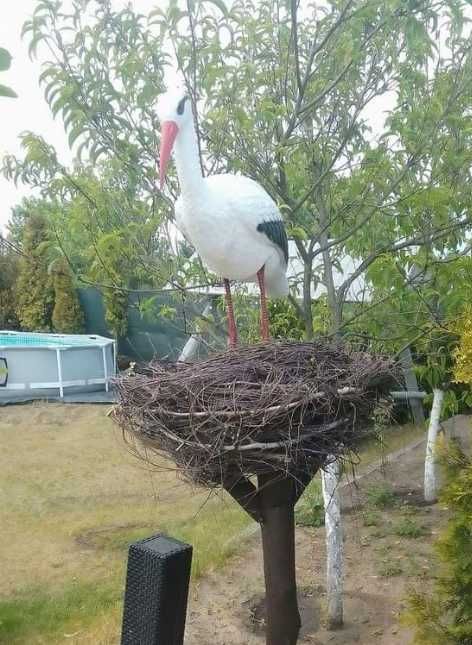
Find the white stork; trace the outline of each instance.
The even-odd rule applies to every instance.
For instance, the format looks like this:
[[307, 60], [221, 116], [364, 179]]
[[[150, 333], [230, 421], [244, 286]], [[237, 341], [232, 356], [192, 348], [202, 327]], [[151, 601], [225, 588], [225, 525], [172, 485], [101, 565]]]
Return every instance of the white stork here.
[[165, 181], [167, 164], [173, 150], [181, 193], [175, 204], [175, 213], [177, 226], [198, 252], [206, 266], [224, 280], [227, 307], [229, 346], [234, 347], [238, 341], [229, 281], [259, 282], [261, 311], [260, 322], [262, 340], [269, 340], [269, 329], [266, 296], [281, 297], [288, 294], [288, 283], [286, 273], [288, 258], [288, 245], [286, 233], [280, 212], [273, 200], [259, 184], [247, 177], [229, 174], [215, 175], [203, 178], [201, 170], [191, 102], [183, 91], [172, 91], [163, 95], [158, 102], [157, 111], [161, 126], [160, 163], [160, 182], [162, 190]]

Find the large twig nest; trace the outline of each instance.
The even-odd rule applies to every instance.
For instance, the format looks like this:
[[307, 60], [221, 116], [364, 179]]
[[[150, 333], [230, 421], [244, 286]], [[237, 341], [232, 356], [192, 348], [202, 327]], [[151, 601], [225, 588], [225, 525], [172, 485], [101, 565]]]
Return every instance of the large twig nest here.
[[316, 471], [331, 456], [339, 456], [348, 453], [371, 426], [374, 411], [380, 400], [390, 389], [397, 373], [395, 365], [387, 358], [351, 351], [341, 345], [318, 342], [281, 342], [244, 347], [218, 354], [195, 364], [153, 362], [137, 374], [120, 379], [118, 386], [120, 401], [114, 416], [127, 434], [138, 439], [140, 443], [171, 458], [187, 479], [213, 486], [236, 480], [242, 475], [248, 476], [281, 472], [295, 476]]

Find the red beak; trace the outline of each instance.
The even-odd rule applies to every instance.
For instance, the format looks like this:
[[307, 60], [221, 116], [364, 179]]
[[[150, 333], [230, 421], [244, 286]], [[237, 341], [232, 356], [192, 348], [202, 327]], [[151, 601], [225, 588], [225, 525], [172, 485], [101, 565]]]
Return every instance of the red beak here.
[[177, 124], [173, 121], [166, 121], [162, 123], [161, 130], [160, 157], [160, 166], [159, 170], [160, 178], [160, 188], [163, 189], [166, 174], [166, 170], [175, 139], [179, 130]]

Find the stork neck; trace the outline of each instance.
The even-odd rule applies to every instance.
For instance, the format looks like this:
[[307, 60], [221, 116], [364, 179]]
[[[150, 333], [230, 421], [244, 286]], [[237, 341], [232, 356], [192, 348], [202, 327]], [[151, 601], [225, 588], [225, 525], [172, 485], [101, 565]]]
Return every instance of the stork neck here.
[[203, 180], [200, 163], [197, 139], [196, 133], [193, 124], [189, 124], [179, 132], [175, 145], [175, 160], [181, 192], [183, 196], [194, 194], [201, 191]]

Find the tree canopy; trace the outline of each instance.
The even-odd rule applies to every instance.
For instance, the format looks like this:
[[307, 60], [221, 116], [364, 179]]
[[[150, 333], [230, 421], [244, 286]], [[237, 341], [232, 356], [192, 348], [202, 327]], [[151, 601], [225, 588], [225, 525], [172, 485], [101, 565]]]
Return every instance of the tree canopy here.
[[[177, 66], [193, 98], [204, 173], [242, 172], [260, 181], [279, 204], [300, 263], [300, 272], [292, 277], [292, 303], [309, 338], [319, 323], [310, 298], [318, 283], [326, 288], [327, 315], [322, 316], [324, 332], [376, 335], [383, 328], [398, 347], [428, 329], [430, 317], [423, 286], [410, 289], [411, 266], [434, 273], [436, 285], [450, 280], [449, 265], [471, 261], [466, 232], [471, 223], [470, 200], [472, 69], [466, 3], [455, 0], [414, 2], [402, 0], [357, 2], [346, 0], [323, 3], [236, 0], [230, 8], [216, 0], [188, 1], [185, 8], [174, 1], [144, 17], [129, 6], [117, 11], [108, 0], [77, 0], [65, 6], [60, 0], [38, 0], [34, 15], [23, 27], [32, 54], [44, 62], [41, 82], [53, 114], [62, 119], [78, 161], [72, 169], [63, 167], [55, 150], [37, 134], [26, 133], [23, 138], [24, 159], [5, 158], [4, 171], [8, 177], [40, 188], [51, 205], [51, 226], [78, 276], [116, 294], [141, 286], [157, 289], [172, 285], [179, 290], [218, 279], [206, 273], [172, 228], [172, 203], [177, 191], [176, 177], [171, 175], [164, 193], [155, 185], [159, 126], [152, 106], [165, 87], [164, 78]], [[335, 273], [346, 254], [353, 258], [353, 269], [336, 280]], [[404, 314], [404, 304], [416, 308], [417, 315]], [[391, 316], [388, 332], [383, 327], [389, 311]]]
[[[11, 55], [8, 50], [0, 46], [0, 72], [6, 71], [10, 68], [12, 59]], [[7, 97], [14, 98], [18, 96], [15, 91], [9, 87], [3, 84], [0, 84], [0, 97]]]

